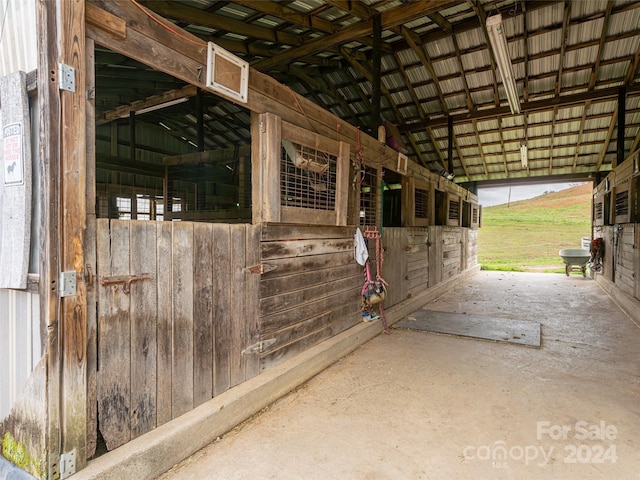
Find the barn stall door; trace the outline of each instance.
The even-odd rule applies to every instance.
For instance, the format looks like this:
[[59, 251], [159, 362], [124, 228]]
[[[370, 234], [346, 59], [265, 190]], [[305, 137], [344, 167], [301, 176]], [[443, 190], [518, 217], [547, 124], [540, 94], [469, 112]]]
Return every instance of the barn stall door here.
[[258, 301], [259, 277], [246, 269], [259, 263], [259, 228], [250, 225], [208, 224], [203, 223], [136, 221], [99, 219], [97, 223], [98, 335], [97, 389], [98, 428], [105, 441], [107, 449], [111, 450], [156, 427], [191, 410], [198, 405], [259, 373], [259, 351], [253, 347], [259, 341], [258, 320]]

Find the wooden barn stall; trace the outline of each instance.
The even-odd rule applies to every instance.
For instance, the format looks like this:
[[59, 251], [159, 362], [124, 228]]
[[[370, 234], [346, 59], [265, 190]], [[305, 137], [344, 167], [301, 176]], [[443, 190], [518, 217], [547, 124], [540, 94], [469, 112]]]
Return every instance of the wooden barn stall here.
[[596, 278], [604, 289], [620, 302], [624, 308], [634, 319], [639, 320], [640, 284], [640, 229], [639, 225], [640, 217], [640, 151], [635, 151], [623, 162], [611, 171], [603, 181], [594, 188], [592, 221], [593, 225], [593, 238], [602, 238], [604, 246], [603, 267], [601, 272], [596, 273]]
[[[410, 161], [391, 148], [251, 68], [244, 101], [223, 92], [211, 93], [201, 73], [206, 70], [207, 49], [171, 35], [129, 2], [71, 2], [38, 4], [41, 55], [37, 72], [58, 72], [58, 62], [72, 67], [75, 73], [75, 89], [59, 89], [58, 79], [38, 74], [37, 95], [41, 119], [42, 194], [39, 311], [45, 359], [1, 425], [0, 433], [15, 440], [3, 455], [23, 468], [39, 478], [64, 478], [87, 467], [91, 459], [134, 441], [322, 343], [361, 323], [361, 290], [365, 273], [353, 258], [355, 228], [378, 229], [381, 251], [369, 240], [372, 263], [385, 256], [380, 274], [389, 282], [387, 318], [393, 323], [433, 295], [434, 289], [476, 269], [477, 196]], [[174, 136], [163, 140], [135, 122], [136, 112], [168, 101], [164, 96], [97, 119], [95, 101], [102, 94], [95, 70], [96, 48], [107, 48], [188, 84], [171, 92], [172, 99], [201, 98], [201, 91], [244, 109], [250, 141], [230, 149], [192, 151]], [[256, 411], [249, 401], [242, 414], [246, 418]], [[36, 427], [37, 437], [27, 438], [29, 427]], [[205, 437], [191, 439], [195, 450]], [[379, 333], [379, 322], [370, 327]]]

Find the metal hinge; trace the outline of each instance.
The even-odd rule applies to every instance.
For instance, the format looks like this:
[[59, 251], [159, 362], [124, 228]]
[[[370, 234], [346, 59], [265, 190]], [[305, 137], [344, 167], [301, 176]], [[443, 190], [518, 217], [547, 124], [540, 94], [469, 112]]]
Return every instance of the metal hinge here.
[[259, 274], [261, 275], [268, 272], [275, 270], [277, 267], [273, 265], [266, 264], [260, 263], [262, 264], [255, 265], [251, 267], [247, 267], [243, 269], [243, 272], [246, 273]]
[[61, 272], [59, 278], [59, 297], [67, 297], [76, 295], [77, 280], [77, 276], [76, 271], [69, 271], [65, 272]]
[[264, 349], [270, 346], [276, 342], [276, 338], [258, 342], [255, 344], [248, 347], [242, 351], [242, 355], [247, 355], [251, 354], [260, 353], [264, 351]]
[[76, 92], [75, 68], [61, 63], [59, 65], [58, 80], [59, 78], [59, 89], [72, 92]]
[[76, 473], [76, 451], [75, 449], [71, 451], [60, 456], [59, 468], [60, 480], [64, 479]]

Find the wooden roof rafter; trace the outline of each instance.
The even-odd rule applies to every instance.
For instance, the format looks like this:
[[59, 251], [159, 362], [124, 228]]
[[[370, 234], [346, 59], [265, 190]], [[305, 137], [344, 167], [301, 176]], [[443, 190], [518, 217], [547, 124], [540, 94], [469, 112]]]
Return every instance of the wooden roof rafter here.
[[[396, 52], [394, 56], [398, 69], [402, 76], [410, 96], [417, 111], [421, 119], [426, 119], [426, 116], [413, 86], [408, 77], [404, 66], [398, 57]], [[413, 147], [419, 159], [423, 166], [428, 167], [422, 152], [416, 143], [410, 131], [406, 135]]]
[[96, 120], [96, 125], [101, 125], [112, 121], [119, 118], [127, 117], [132, 112], [138, 111], [162, 105], [166, 103], [171, 102], [196, 95], [197, 87], [188, 85], [180, 89], [168, 91], [160, 95], [156, 95], [143, 99], [145, 100], [136, 101], [109, 111], [102, 112]]
[[611, 115], [611, 120], [607, 132], [605, 140], [602, 145], [603, 145], [600, 153], [596, 167], [596, 171], [601, 171], [602, 166], [608, 150], [612, 136], [617, 123], [617, 115], [619, 106], [617, 102], [615, 102], [615, 106], [613, 111]]
[[582, 144], [582, 140], [583, 134], [588, 112], [591, 106], [591, 102], [587, 101], [584, 106], [579, 130], [577, 143], [573, 161], [572, 171], [575, 173], [576, 172], [578, 156], [580, 148]]
[[[469, 174], [468, 169], [466, 163], [459, 146], [458, 140], [457, 140], [455, 135], [453, 135], [453, 138], [449, 140], [454, 142], [454, 147], [458, 157], [458, 159], [463, 170], [465, 174], [465, 176], [469, 177]], [[455, 167], [454, 170], [455, 172]]]
[[568, 29], [570, 19], [572, 4], [571, 0], [565, 2], [563, 17], [563, 22], [561, 35], [562, 39], [560, 48], [559, 63], [558, 71], [555, 83], [555, 95], [559, 95], [561, 90], [562, 82], [562, 76], [564, 67], [565, 57], [565, 53], [567, 45]]
[[355, 114], [350, 106], [339, 92], [338, 93], [333, 85], [329, 86], [319, 80], [308, 74], [305, 69], [296, 67], [290, 67], [289, 69], [291, 73], [301, 80], [312, 86], [337, 102], [343, 109], [343, 110], [349, 114], [349, 119], [352, 124], [357, 124], [357, 119]]
[[530, 82], [529, 65], [528, 27], [527, 18], [526, 5], [523, 1], [523, 10], [522, 14], [523, 24], [523, 40], [524, 62], [524, 70], [523, 101], [529, 101], [529, 80]]
[[[340, 45], [371, 34], [373, 27], [372, 21], [368, 19], [344, 28], [337, 32], [306, 43], [299, 47], [289, 49], [270, 58], [257, 61], [253, 65], [257, 70], [266, 71], [283, 63], [288, 63], [302, 56], [319, 52], [323, 50], [327, 44]], [[457, 0], [424, 0], [416, 3], [410, 3], [392, 10], [381, 13], [381, 22], [383, 30], [395, 27], [457, 2]], [[353, 5], [359, 2], [348, 2]]]
[[438, 82], [435, 81], [438, 77], [428, 56], [422, 44], [418, 44], [420, 41], [419, 36], [410, 30], [404, 27], [401, 28], [403, 39], [404, 37], [411, 49], [417, 56], [420, 60], [423, 66], [427, 71], [434, 82], [442, 110], [446, 115], [448, 112], [448, 106], [446, 102], [441, 88]]
[[607, 31], [608, 32], [611, 19], [611, 14], [614, 4], [614, 0], [608, 0], [604, 19], [604, 23], [598, 45], [598, 51], [592, 69], [590, 77], [588, 89], [591, 91], [595, 88], [596, 81], [599, 76], [599, 69], [603, 51], [605, 44]]
[[508, 163], [506, 157], [507, 154], [504, 143], [504, 136], [502, 132], [502, 117], [501, 117], [499, 118], [498, 119], [498, 126], [500, 141], [501, 151], [501, 155], [503, 163], [504, 171], [504, 172], [507, 177], [509, 173], [508, 168]]
[[556, 105], [553, 110], [553, 117], [551, 127], [551, 131], [549, 149], [549, 175], [552, 175], [554, 155], [554, 151], [555, 129], [555, 124], [557, 117], [558, 108]]
[[299, 46], [303, 44], [303, 40], [302, 36], [288, 33], [237, 20], [230, 17], [214, 13], [207, 12], [202, 10], [185, 4], [181, 4], [156, 0], [147, 0], [143, 4], [159, 15], [166, 18], [180, 21], [189, 24], [194, 24], [218, 30], [235, 32], [235, 34], [245, 36], [248, 38], [257, 38], [262, 40], [294, 46]]
[[[490, 65], [492, 73], [494, 105], [499, 108], [500, 104], [500, 100], [498, 86], [496, 67], [495, 61], [493, 53], [486, 28], [486, 24], [487, 16], [486, 12], [478, 0], [467, 0], [469, 4], [476, 14], [476, 15], [480, 20], [480, 24], [475, 27], [481, 29], [486, 46], [486, 48], [489, 52], [490, 61]], [[506, 169], [506, 162], [505, 167]]]
[[[522, 111], [531, 113], [531, 112], [548, 110], [554, 107], [567, 107], [581, 104], [590, 99], [594, 103], [610, 101], [616, 98], [619, 90], [617, 86], [594, 91], [556, 97], [549, 99], [526, 102], [521, 105]], [[454, 123], [464, 123], [469, 122], [473, 119], [482, 120], [504, 115], [510, 113], [509, 106], [503, 106], [479, 110], [473, 112], [454, 115]], [[441, 127], [447, 124], [447, 118], [442, 116], [423, 122], [415, 122], [401, 126], [400, 130], [404, 132], [420, 130], [428, 126], [435, 127]], [[635, 96], [640, 94], [640, 83], [627, 88], [627, 96], [631, 95]]]
[[480, 137], [479, 130], [477, 126], [477, 121], [473, 120], [474, 133], [476, 140], [481, 159], [485, 175], [489, 174], [486, 160], [483, 149], [483, 144]]
[[[364, 65], [352, 58], [345, 47], [341, 47], [341, 52], [344, 58], [348, 61], [350, 65], [367, 79], [371, 84], [373, 81], [373, 74]], [[402, 124], [402, 117], [390, 93], [383, 83], [380, 86], [382, 95], [386, 98], [393, 112], [396, 124]], [[369, 111], [371, 115], [371, 110], [369, 110]]]

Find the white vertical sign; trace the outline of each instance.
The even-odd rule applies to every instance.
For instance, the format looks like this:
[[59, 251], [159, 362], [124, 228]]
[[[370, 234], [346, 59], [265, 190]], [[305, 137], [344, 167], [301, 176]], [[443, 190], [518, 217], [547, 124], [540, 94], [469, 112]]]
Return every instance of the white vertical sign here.
[[22, 146], [22, 124], [17, 123], [3, 127], [3, 154], [4, 176], [4, 186], [17, 185], [22, 185], [24, 182], [24, 160]]

